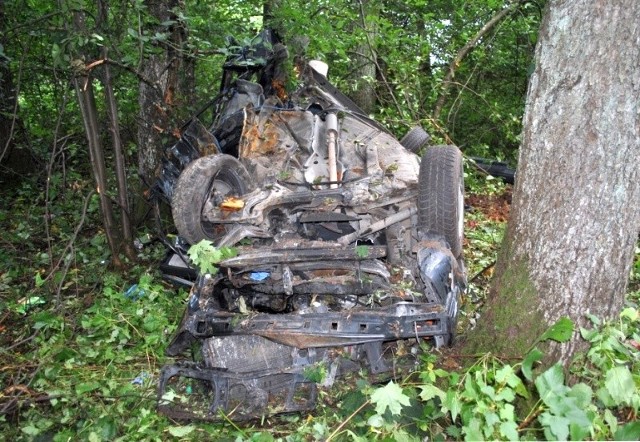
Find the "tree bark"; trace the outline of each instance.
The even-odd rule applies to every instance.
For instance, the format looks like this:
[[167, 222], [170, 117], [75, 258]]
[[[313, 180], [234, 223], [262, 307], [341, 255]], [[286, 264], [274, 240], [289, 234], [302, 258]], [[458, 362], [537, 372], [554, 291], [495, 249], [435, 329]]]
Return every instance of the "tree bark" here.
[[[2, 53], [0, 53], [0, 164], [12, 147], [17, 120], [17, 110], [18, 105], [17, 98], [17, 91], [14, 85], [12, 72], [9, 65], [9, 59]], [[0, 0], [0, 31], [0, 47], [6, 47], [6, 41], [5, 34], [6, 22], [4, 10], [4, 1]]]
[[[561, 317], [570, 317], [578, 327], [588, 325], [585, 315], [590, 314], [606, 319], [614, 319], [622, 307], [640, 224], [640, 41], [640, 3], [635, 0], [551, 0], [541, 27], [536, 56], [536, 68], [530, 83], [524, 117], [524, 129], [511, 217], [497, 267], [492, 292], [481, 325], [469, 338], [468, 348], [521, 356], [542, 332]], [[560, 361], [566, 366], [573, 356], [584, 344], [576, 335], [569, 343], [551, 345], [547, 352], [547, 362]]]
[[95, 99], [93, 89], [93, 79], [88, 75], [82, 75], [75, 78], [74, 82], [89, 148], [90, 161], [98, 192], [105, 231], [106, 238], [111, 252], [113, 265], [118, 268], [122, 268], [122, 263], [118, 254], [117, 239], [115, 235], [115, 226], [111, 201], [106, 192], [107, 187], [107, 183], [103, 148], [100, 142], [98, 122]]
[[[103, 146], [100, 140], [100, 133], [93, 84], [93, 79], [84, 62], [85, 54], [81, 54], [83, 59], [72, 60], [72, 66], [75, 72], [73, 80], [87, 140], [91, 166], [99, 198], [106, 238], [111, 252], [113, 265], [118, 268], [123, 267], [119, 256], [118, 239], [116, 234], [112, 204], [107, 192], [107, 179]], [[85, 34], [87, 29], [84, 12], [76, 11], [73, 17], [73, 30], [80, 34]]]
[[[104, 89], [104, 94], [109, 121], [109, 128], [114, 156], [115, 169], [120, 217], [123, 246], [125, 254], [132, 261], [136, 261], [136, 255], [133, 243], [133, 236], [130, 218], [126, 176], [126, 169], [120, 132], [117, 104], [113, 88], [109, 63], [105, 63], [103, 67], [101, 79]], [[98, 14], [97, 27], [104, 32], [108, 30], [108, 5], [102, 0], [98, 0]], [[106, 60], [108, 52], [107, 47], [103, 46], [101, 50], [102, 59]]]
[[356, 69], [351, 75], [355, 88], [350, 94], [350, 98], [367, 114], [371, 113], [375, 110], [376, 100], [375, 80], [376, 78], [376, 60], [377, 56], [375, 47], [376, 25], [369, 20], [369, 16], [378, 14], [379, 6], [375, 0], [358, 0], [361, 25], [363, 29], [364, 39], [357, 47], [353, 58]]
[[[148, 83], [141, 81], [139, 85], [139, 125], [137, 137], [138, 145], [139, 175], [149, 184], [153, 181], [155, 172], [160, 160], [162, 150], [171, 138], [176, 136], [182, 114], [178, 110], [187, 111], [189, 105], [193, 105], [194, 75], [194, 61], [185, 51], [187, 40], [186, 25], [172, 12], [183, 6], [181, 0], [147, 0], [146, 3], [149, 11], [159, 24], [148, 31], [149, 36], [164, 32], [168, 33], [167, 43], [162, 45], [161, 49], [143, 59], [141, 72], [143, 77], [160, 86], [160, 91]], [[164, 25], [169, 21], [173, 21], [172, 25]]]

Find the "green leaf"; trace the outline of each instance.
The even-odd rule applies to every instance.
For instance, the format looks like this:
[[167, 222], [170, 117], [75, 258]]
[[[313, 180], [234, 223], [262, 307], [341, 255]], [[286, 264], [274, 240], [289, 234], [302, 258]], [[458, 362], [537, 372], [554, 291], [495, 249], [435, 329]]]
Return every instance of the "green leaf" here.
[[35, 276], [35, 284], [37, 288], [42, 287], [43, 283], [44, 285], [45, 280], [41, 277], [40, 272], [37, 272]]
[[574, 423], [571, 423], [569, 427], [570, 431], [571, 440], [583, 440], [590, 434], [591, 426], [592, 426], [590, 421], [588, 425], [582, 425]]
[[566, 317], [562, 317], [557, 322], [547, 329], [539, 339], [539, 341], [552, 340], [559, 342], [566, 342], [571, 339], [573, 332], [574, 328], [574, 324], [572, 320]]
[[80, 395], [97, 389], [100, 387], [100, 383], [94, 381], [92, 382], [87, 382], [78, 384], [75, 389], [77, 394]]
[[503, 421], [509, 422], [510, 421], [515, 421], [515, 407], [511, 404], [508, 404], [508, 403], [503, 406], [499, 408], [499, 412], [500, 418]]
[[468, 424], [462, 427], [463, 432], [465, 436], [465, 441], [479, 441], [486, 440], [481, 430], [481, 420], [475, 417], [470, 420]]
[[375, 413], [377, 414], [372, 415], [367, 421], [367, 425], [368, 425], [375, 428], [379, 428], [383, 426], [384, 426], [385, 422], [384, 418], [379, 414]]
[[195, 428], [195, 426], [191, 425], [187, 425], [189, 426], [172, 426], [168, 427], [168, 431], [172, 436], [177, 437], [184, 437], [191, 433]]
[[477, 385], [471, 376], [465, 376], [464, 389], [461, 395], [464, 398], [470, 399], [477, 403], [478, 397], [479, 399], [479, 394], [476, 387]]
[[526, 356], [523, 361], [521, 369], [523, 374], [528, 381], [532, 381], [533, 377], [532, 369], [534, 364], [542, 359], [543, 353], [535, 346]]
[[620, 313], [620, 317], [629, 319], [630, 321], [634, 321], [638, 320], [639, 316], [639, 313], [637, 309], [631, 307], [627, 307]]
[[447, 410], [451, 413], [452, 418], [452, 422], [455, 421], [462, 408], [462, 404], [456, 392], [452, 390], [447, 390], [445, 399], [443, 402], [443, 408]]
[[495, 400], [497, 401], [501, 401], [512, 402], [515, 398], [515, 394], [514, 394], [512, 389], [507, 387], [505, 387], [495, 396]]
[[218, 248], [213, 246], [213, 242], [206, 240], [202, 240], [199, 242], [191, 246], [187, 253], [192, 262], [198, 267], [201, 273], [205, 273], [216, 274], [218, 270], [214, 265], [227, 258], [237, 256], [237, 252], [235, 248], [225, 247]]
[[161, 405], [166, 405], [170, 404], [175, 401], [175, 399], [179, 396], [172, 390], [168, 390], [170, 391], [165, 392], [162, 397], [160, 401], [159, 401]]
[[379, 388], [374, 391], [371, 396], [371, 402], [376, 405], [376, 413], [383, 415], [387, 408], [388, 408], [392, 415], [400, 414], [403, 406], [407, 406], [410, 404], [409, 397], [403, 393], [402, 388], [392, 381], [384, 387]]
[[419, 397], [424, 401], [430, 400], [435, 397], [439, 397], [442, 400], [445, 396], [445, 392], [440, 389], [434, 385], [430, 384], [426, 384], [420, 386], [421, 391]]
[[449, 425], [446, 430], [446, 434], [452, 437], [456, 440], [459, 440], [461, 435], [462, 435], [462, 432], [460, 428], [454, 425]]
[[519, 440], [519, 437], [517, 429], [517, 424], [511, 420], [507, 422], [502, 422], [499, 427], [500, 434], [507, 440], [514, 441]]
[[368, 257], [370, 253], [370, 249], [368, 246], [364, 245], [358, 245], [355, 250], [356, 252], [356, 256], [359, 258], [364, 259]]
[[548, 439], [553, 440], [551, 439], [560, 440], [568, 440], [569, 432], [569, 423], [570, 423], [568, 419], [560, 416], [553, 415], [547, 412], [545, 412], [540, 415], [539, 420], [541, 424], [549, 430], [553, 437]]
[[616, 405], [620, 405], [624, 403], [628, 403], [631, 399], [635, 391], [635, 385], [631, 374], [628, 368], [624, 366], [617, 366], [608, 370], [605, 376], [605, 386]]
[[550, 406], [550, 400], [555, 396], [564, 396], [568, 388], [564, 384], [564, 374], [562, 368], [559, 364], [556, 364], [543, 373], [535, 380], [535, 384], [541, 399], [548, 406]]
[[21, 431], [26, 434], [32, 436], [38, 436], [36, 435], [40, 434], [40, 430], [32, 424], [30, 424], [26, 426], [21, 428]]
[[498, 415], [494, 412], [488, 411], [484, 413], [485, 426], [484, 431], [486, 437], [489, 438], [493, 434], [494, 430], [494, 426], [499, 423], [500, 423], [500, 419]]
[[618, 424], [617, 419], [613, 414], [610, 409], [608, 409], [608, 408], [604, 410], [604, 420], [609, 427], [610, 430], [612, 434], [616, 433], [618, 429]]
[[502, 368], [498, 369], [495, 373], [495, 379], [497, 383], [503, 384], [508, 383], [514, 375], [514, 370], [512, 369], [514, 368], [509, 365], [504, 365]]
[[596, 396], [602, 403], [605, 407], [609, 407], [612, 408], [616, 406], [616, 400], [615, 402], [611, 396], [611, 395], [606, 387], [600, 387], [596, 392]]
[[575, 384], [567, 394], [567, 395], [576, 399], [576, 403], [577, 407], [584, 408], [591, 404], [593, 395], [593, 391], [587, 384], [583, 383]]
[[621, 427], [615, 432], [614, 436], [614, 440], [619, 441], [629, 441], [640, 440], [640, 421], [628, 423]]

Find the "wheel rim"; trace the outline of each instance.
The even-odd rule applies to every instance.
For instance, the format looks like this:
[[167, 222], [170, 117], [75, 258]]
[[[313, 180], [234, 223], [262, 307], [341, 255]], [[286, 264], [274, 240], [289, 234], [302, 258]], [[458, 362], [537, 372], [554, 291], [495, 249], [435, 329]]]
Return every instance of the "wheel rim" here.
[[224, 173], [222, 170], [212, 178], [206, 198], [205, 197], [201, 211], [201, 227], [210, 237], [219, 239], [218, 237], [225, 234], [227, 230], [224, 225], [210, 222], [203, 218], [203, 213], [205, 209], [209, 204], [215, 207], [219, 206], [229, 195], [235, 194], [239, 196], [242, 192], [239, 183], [235, 182], [234, 177]]

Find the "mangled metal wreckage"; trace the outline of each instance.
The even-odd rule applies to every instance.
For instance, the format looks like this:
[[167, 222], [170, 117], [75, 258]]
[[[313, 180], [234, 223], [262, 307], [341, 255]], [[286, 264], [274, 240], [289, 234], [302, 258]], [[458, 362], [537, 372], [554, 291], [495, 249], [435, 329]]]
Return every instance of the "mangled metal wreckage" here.
[[178, 243], [164, 269], [171, 278], [184, 280], [187, 273], [184, 243], [194, 244], [206, 238], [217, 247], [233, 247], [238, 255], [219, 262], [219, 273], [196, 275], [182, 322], [167, 351], [173, 357], [195, 348], [198, 356], [163, 368], [159, 388], [159, 410], [176, 418], [217, 419], [220, 410], [233, 419], [246, 419], [274, 413], [313, 409], [318, 378], [312, 374], [323, 370], [329, 381], [343, 373], [364, 368], [374, 375], [391, 370], [391, 347], [399, 343], [411, 347], [429, 339], [436, 347], [449, 344], [454, 333], [459, 297], [466, 284], [462, 258], [463, 192], [461, 154], [455, 146], [428, 147], [421, 160], [415, 152], [426, 143], [428, 136], [421, 128], [414, 128], [400, 142], [329, 83], [324, 75], [305, 63], [298, 64], [299, 87], [289, 95], [285, 94], [282, 65], [288, 54], [285, 47], [272, 41], [270, 33], [263, 32], [260, 42], [226, 61], [220, 94], [211, 104], [213, 119], [209, 127], [202, 124], [203, 114], [187, 123], [179, 142], [167, 151], [156, 193], [170, 203], [174, 222], [184, 247]]

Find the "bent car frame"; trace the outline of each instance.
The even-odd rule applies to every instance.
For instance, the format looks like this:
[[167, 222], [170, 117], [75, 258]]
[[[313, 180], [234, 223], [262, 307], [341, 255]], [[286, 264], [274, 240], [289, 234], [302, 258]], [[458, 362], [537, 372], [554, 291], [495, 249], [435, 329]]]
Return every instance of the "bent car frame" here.
[[[268, 31], [263, 31], [250, 46], [241, 48], [225, 62], [220, 94], [210, 103], [211, 123], [204, 124], [205, 110], [185, 125], [180, 141], [168, 149], [153, 193], [170, 204], [174, 223], [180, 238], [164, 268], [168, 277], [192, 285], [183, 319], [166, 353], [180, 360], [163, 368], [159, 385], [159, 410], [176, 418], [217, 419], [222, 411], [229, 419], [247, 419], [275, 413], [308, 410], [314, 407], [318, 382], [330, 383], [336, 376], [365, 367], [373, 375], [391, 370], [391, 346], [416, 346], [427, 340], [435, 346], [449, 345], [454, 335], [459, 298], [466, 284], [462, 253], [463, 233], [463, 191], [461, 154], [455, 146], [430, 146], [420, 158], [417, 152], [427, 144], [428, 134], [417, 126], [399, 142], [384, 127], [364, 114], [352, 101], [330, 84], [318, 64], [296, 60], [295, 69], [287, 70], [289, 53]], [[194, 244], [206, 239], [218, 248], [232, 248], [236, 253], [218, 263], [217, 274], [197, 274], [190, 284], [186, 244]], [[289, 93], [284, 86], [294, 71], [298, 85]], [[187, 349], [197, 356], [186, 359]]]

